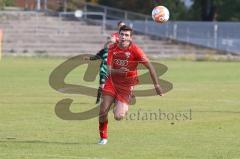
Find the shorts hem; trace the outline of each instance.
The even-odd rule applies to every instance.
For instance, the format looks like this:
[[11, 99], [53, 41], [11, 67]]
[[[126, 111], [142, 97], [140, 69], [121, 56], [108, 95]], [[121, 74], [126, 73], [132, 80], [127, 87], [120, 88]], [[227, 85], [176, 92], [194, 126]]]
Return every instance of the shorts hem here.
[[105, 95], [109, 95], [115, 98], [115, 94], [113, 94], [113, 93], [109, 91], [103, 90], [102, 95], [104, 96]]

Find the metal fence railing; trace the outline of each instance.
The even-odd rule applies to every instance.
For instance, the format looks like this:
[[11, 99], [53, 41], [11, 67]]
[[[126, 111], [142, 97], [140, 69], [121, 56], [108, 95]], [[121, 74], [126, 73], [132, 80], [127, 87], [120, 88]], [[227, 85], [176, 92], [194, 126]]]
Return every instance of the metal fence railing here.
[[[151, 35], [156, 36], [162, 38], [172, 39], [177, 41], [184, 42], [205, 47], [211, 48], [234, 53], [240, 55], [240, 22], [211, 22], [177, 21], [172, 21], [170, 16], [170, 21], [164, 24], [154, 23], [150, 15], [146, 15], [128, 11], [100, 5], [89, 3], [85, 3], [79, 2], [76, 9], [83, 10], [83, 19], [86, 19], [90, 21], [94, 21], [103, 26], [104, 30], [105, 26], [116, 27], [116, 23], [121, 20], [132, 26], [134, 30], [140, 33], [147, 35]], [[53, 12], [54, 14], [58, 14], [61, 16], [70, 14], [70, 15], [74, 16], [74, 11], [70, 12], [66, 12], [66, 8], [63, 12]], [[51, 13], [50, 6], [45, 6], [45, 13]], [[54, 0], [48, 0], [49, 4], [55, 4], [50, 2]], [[2, 10], [0, 14], [3, 14]]]
[[83, 9], [86, 12], [103, 12], [106, 16], [106, 25], [116, 26], [117, 21], [122, 20], [133, 27], [135, 31], [148, 35], [152, 35], [157, 36], [162, 38], [166, 38], [188, 43], [198, 45], [205, 47], [211, 48], [233, 53], [240, 54], [240, 22], [198, 22], [190, 21], [186, 22], [178, 21], [170, 21], [164, 24], [158, 24], [154, 22], [150, 16], [142, 14], [127, 11], [105, 6], [88, 3], [85, 3]]

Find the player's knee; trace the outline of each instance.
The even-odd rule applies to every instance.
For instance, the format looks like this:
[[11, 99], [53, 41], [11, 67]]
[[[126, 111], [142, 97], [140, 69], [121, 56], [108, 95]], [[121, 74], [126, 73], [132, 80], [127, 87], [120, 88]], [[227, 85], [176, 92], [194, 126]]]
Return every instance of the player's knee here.
[[123, 119], [124, 118], [124, 114], [114, 114], [115, 121], [116, 120], [118, 120], [119, 121]]

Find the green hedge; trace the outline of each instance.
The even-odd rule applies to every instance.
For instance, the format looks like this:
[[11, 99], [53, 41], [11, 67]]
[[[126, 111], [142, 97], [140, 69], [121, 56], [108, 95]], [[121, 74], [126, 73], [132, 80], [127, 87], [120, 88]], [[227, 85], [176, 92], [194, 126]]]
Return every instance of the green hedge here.
[[6, 6], [14, 6], [14, 2], [16, 1], [12, 0], [0, 0], [0, 9], [2, 9]]

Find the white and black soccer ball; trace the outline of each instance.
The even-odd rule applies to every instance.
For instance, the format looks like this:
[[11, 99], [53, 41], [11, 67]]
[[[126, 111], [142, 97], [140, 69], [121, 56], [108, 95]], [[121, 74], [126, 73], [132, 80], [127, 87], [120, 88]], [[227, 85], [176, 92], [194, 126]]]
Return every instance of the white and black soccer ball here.
[[169, 10], [164, 6], [156, 6], [152, 11], [152, 17], [155, 22], [160, 23], [164, 23], [168, 21], [170, 16]]

